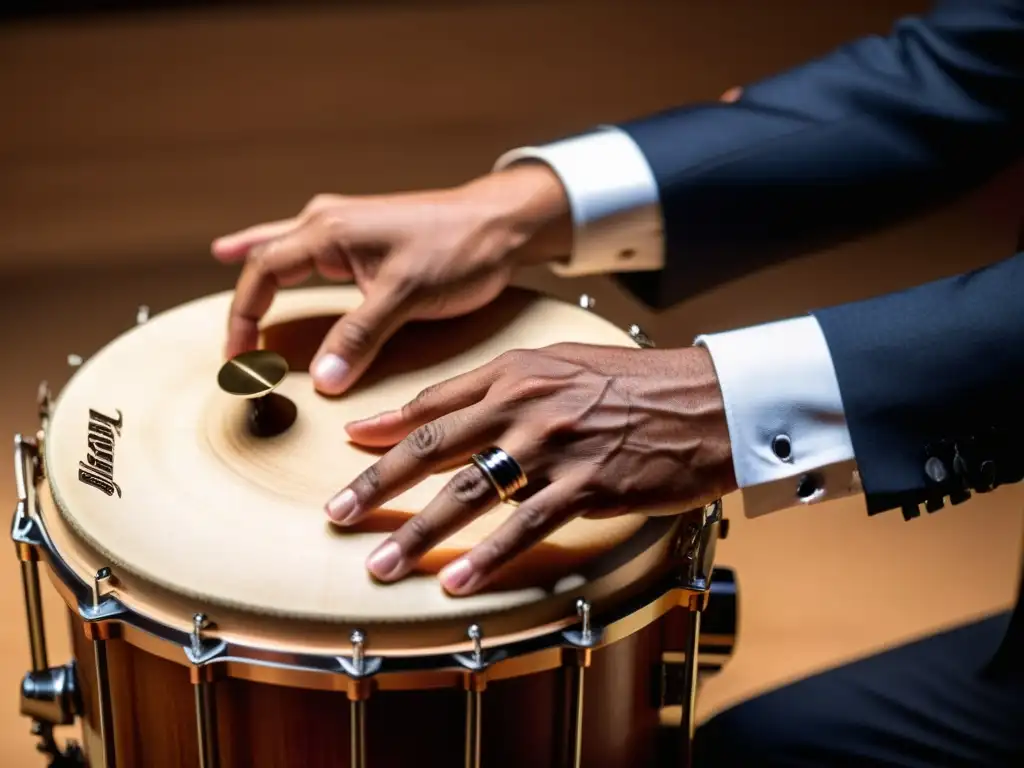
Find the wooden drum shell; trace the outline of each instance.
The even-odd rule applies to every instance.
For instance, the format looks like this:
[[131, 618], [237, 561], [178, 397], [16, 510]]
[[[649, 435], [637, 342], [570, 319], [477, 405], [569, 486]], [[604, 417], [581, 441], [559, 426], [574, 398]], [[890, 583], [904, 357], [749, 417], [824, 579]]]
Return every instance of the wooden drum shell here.
[[[677, 607], [643, 629], [615, 643], [592, 651], [584, 687], [582, 765], [593, 768], [671, 765], [679, 729], [662, 727], [657, 701], [656, 670], [664, 652], [680, 650], [692, 613]], [[220, 768], [349, 768], [350, 702], [344, 691], [314, 690], [224, 676], [211, 688], [215, 693]], [[116, 755], [119, 768], [195, 768], [199, 763], [194, 687], [190, 667], [160, 657], [121, 639], [106, 641]], [[482, 764], [488, 768], [523, 766], [560, 766], [569, 667], [489, 683], [482, 696]], [[373, 768], [414, 765], [461, 766], [464, 761], [466, 694], [456, 686], [444, 689], [374, 692], [367, 702], [367, 764]], [[84, 621], [73, 611], [69, 619], [83, 707], [82, 720], [87, 755], [100, 755], [95, 651]]]

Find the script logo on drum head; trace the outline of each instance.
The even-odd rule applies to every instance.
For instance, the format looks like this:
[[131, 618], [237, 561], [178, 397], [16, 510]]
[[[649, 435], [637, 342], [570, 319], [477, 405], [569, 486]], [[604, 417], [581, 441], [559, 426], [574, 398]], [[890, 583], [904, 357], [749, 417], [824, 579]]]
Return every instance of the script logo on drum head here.
[[120, 487], [114, 480], [114, 458], [115, 438], [120, 437], [123, 420], [120, 410], [116, 411], [116, 419], [94, 409], [90, 409], [87, 438], [87, 454], [84, 461], [80, 461], [78, 476], [80, 481], [101, 491], [111, 497], [115, 492], [119, 498], [123, 495]]

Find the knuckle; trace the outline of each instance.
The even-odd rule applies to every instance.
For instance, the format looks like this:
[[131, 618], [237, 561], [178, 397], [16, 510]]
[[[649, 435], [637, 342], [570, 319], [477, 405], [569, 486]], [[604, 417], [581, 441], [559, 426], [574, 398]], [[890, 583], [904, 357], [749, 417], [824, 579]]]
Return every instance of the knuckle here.
[[443, 429], [437, 422], [428, 422], [413, 430], [406, 439], [409, 452], [418, 459], [425, 459], [435, 454], [440, 448], [443, 438]]
[[478, 467], [474, 466], [465, 469], [456, 474], [448, 483], [448, 491], [454, 500], [460, 504], [474, 504], [484, 500], [494, 492], [490, 482]]
[[401, 412], [404, 419], [409, 420], [415, 419], [417, 415], [427, 409], [430, 403], [441, 389], [441, 384], [433, 384], [420, 391], [412, 399], [402, 406]]
[[340, 327], [339, 333], [341, 342], [349, 353], [357, 356], [366, 354], [371, 350], [373, 343], [373, 335], [369, 328], [360, 321], [347, 317]]
[[546, 510], [536, 503], [521, 505], [516, 515], [519, 529], [524, 533], [532, 533], [542, 529], [545, 525], [547, 521], [547, 517]]
[[407, 540], [413, 542], [425, 542], [430, 540], [434, 533], [435, 527], [428, 517], [422, 514], [417, 514], [410, 518], [405, 525], [405, 532]]
[[352, 488], [357, 497], [363, 500], [373, 495], [379, 491], [381, 484], [380, 472], [377, 465], [372, 465], [361, 473], [352, 484]]
[[313, 196], [307, 203], [303, 210], [303, 214], [312, 215], [329, 207], [335, 204], [339, 201], [339, 196], [325, 193], [321, 193]]

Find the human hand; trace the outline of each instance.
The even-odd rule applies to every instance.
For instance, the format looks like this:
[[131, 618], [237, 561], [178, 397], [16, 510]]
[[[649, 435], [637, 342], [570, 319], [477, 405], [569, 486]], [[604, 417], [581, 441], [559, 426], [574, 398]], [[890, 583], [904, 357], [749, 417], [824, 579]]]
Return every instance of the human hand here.
[[355, 383], [387, 341], [407, 320], [440, 319], [468, 313], [494, 300], [508, 284], [516, 266], [567, 256], [572, 245], [568, 202], [559, 180], [545, 165], [526, 164], [488, 175], [457, 188], [404, 194], [356, 197], [325, 195], [315, 197], [297, 217], [258, 225], [215, 240], [211, 251], [222, 263], [244, 262], [230, 312], [226, 353], [228, 357], [256, 348], [259, 322], [271, 305], [277, 288], [298, 285], [316, 272], [331, 280], [354, 280], [365, 295], [361, 307], [341, 318], [325, 337], [309, 369], [317, 388], [326, 394], [339, 395]]
[[[518, 463], [528, 481], [519, 506], [497, 531], [441, 571], [440, 579], [447, 592], [462, 595], [478, 591], [504, 564], [577, 515], [608, 516], [636, 509], [678, 504], [681, 510], [697, 507], [736, 489], [722, 398], [709, 353], [702, 348], [650, 350], [571, 344], [561, 344], [537, 350], [510, 352], [477, 369], [429, 388], [400, 409], [346, 425], [352, 441], [367, 446], [392, 448], [326, 504], [328, 516], [339, 525], [351, 526], [428, 475], [497, 445]], [[407, 575], [426, 552], [499, 501], [495, 486], [475, 463], [457, 472], [441, 492], [370, 555], [366, 566], [376, 578], [390, 583]]]

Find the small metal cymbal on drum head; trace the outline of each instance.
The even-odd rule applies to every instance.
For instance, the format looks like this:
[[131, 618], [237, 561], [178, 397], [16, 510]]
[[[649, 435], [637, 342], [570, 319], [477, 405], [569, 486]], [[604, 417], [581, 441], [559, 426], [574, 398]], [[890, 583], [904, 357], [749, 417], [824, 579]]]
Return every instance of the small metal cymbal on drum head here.
[[277, 353], [269, 350], [254, 350], [239, 354], [225, 362], [218, 373], [218, 383], [222, 390], [230, 394], [245, 398], [256, 398], [268, 395], [283, 381], [289, 370], [288, 364], [284, 357]]
[[292, 401], [273, 392], [289, 373], [288, 361], [278, 353], [268, 350], [254, 350], [239, 354], [225, 362], [219, 370], [217, 379], [219, 387], [226, 393], [253, 401], [249, 419], [251, 431], [258, 437], [270, 437], [278, 435], [287, 430], [294, 422], [298, 411]]

